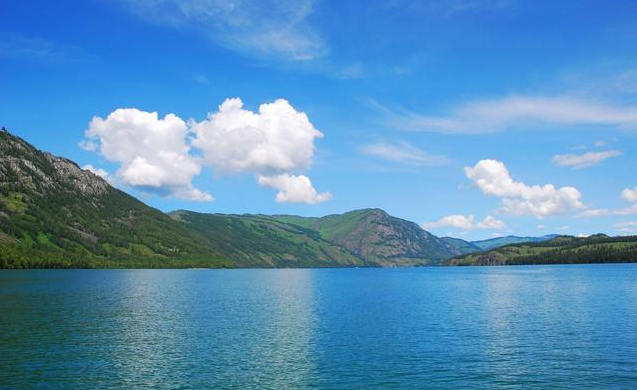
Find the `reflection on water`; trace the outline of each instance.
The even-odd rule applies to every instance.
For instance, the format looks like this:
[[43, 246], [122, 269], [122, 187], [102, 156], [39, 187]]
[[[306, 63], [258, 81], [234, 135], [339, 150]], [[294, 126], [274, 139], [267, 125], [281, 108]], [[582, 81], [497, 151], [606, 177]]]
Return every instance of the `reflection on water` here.
[[463, 388], [637, 388], [637, 265], [608, 265], [405, 269], [235, 270], [0, 271], [0, 389], [93, 389], [108, 388], [185, 389], [414, 388], [448, 389]]

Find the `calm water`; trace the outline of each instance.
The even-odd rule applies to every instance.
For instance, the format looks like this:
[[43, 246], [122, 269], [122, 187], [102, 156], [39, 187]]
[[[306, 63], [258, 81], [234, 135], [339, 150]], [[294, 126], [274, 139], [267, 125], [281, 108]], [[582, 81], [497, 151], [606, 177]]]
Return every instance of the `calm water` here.
[[0, 389], [89, 389], [112, 388], [162, 389], [402, 389], [407, 388], [452, 389], [464, 388], [637, 389], [637, 265], [552, 266], [464, 268], [288, 270], [142, 270], [0, 271]]

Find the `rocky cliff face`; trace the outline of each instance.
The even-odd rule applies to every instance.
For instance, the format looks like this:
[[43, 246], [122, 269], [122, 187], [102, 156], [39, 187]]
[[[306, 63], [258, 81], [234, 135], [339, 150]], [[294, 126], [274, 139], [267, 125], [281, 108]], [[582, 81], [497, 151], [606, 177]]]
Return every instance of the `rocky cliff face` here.
[[72, 161], [40, 151], [20, 138], [11, 135], [3, 129], [0, 133], [0, 187], [7, 189], [12, 189], [43, 194], [52, 191], [64, 190], [92, 196], [106, 195], [108, 184], [105, 180], [89, 171], [83, 170]]
[[354, 211], [339, 215], [332, 215], [321, 218], [311, 226], [328, 239], [346, 248], [369, 262], [384, 266], [405, 265], [419, 265], [439, 263], [443, 260], [460, 253], [457, 248], [426, 231], [413, 222], [404, 220], [391, 216], [380, 209], [367, 209]]

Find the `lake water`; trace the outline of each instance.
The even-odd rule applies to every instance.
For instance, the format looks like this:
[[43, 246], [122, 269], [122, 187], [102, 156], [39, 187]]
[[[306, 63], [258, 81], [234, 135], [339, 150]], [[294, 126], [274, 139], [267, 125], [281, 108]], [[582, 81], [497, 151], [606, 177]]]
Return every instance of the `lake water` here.
[[411, 388], [446, 389], [534, 388], [539, 389], [637, 389], [637, 265], [602, 265], [393, 269], [249, 270], [58, 270], [0, 271], [0, 389], [98, 389], [115, 388], [156, 389], [399, 389]]

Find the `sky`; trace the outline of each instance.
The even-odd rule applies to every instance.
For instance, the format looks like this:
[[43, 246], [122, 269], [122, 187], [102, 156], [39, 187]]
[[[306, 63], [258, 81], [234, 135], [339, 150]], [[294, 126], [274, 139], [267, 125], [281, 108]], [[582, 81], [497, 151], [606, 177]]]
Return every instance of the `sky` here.
[[184, 209], [213, 213], [255, 213], [318, 216], [377, 206], [395, 216], [416, 222], [433, 233], [473, 240], [508, 235], [587, 234], [637, 235], [637, 3], [633, 1], [600, 1], [442, 0], [438, 1], [216, 0], [147, 0], [17, 1], [0, 0], [0, 124], [39, 148], [71, 159], [107, 179], [111, 184], [164, 211]]

